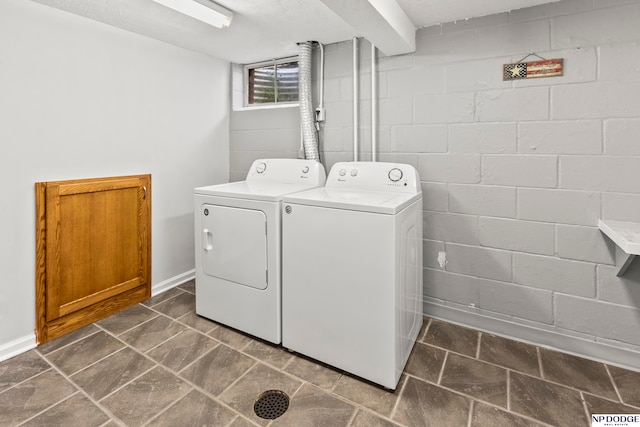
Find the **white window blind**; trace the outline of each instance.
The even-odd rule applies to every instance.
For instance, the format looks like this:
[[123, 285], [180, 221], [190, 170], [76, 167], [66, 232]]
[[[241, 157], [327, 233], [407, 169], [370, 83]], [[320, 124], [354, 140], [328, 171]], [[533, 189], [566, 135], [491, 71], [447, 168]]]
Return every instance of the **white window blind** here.
[[279, 60], [273, 61], [266, 63], [252, 64], [245, 66], [245, 72], [247, 96], [247, 105], [275, 103], [286, 103], [298, 101], [298, 65], [297, 58], [286, 58]]

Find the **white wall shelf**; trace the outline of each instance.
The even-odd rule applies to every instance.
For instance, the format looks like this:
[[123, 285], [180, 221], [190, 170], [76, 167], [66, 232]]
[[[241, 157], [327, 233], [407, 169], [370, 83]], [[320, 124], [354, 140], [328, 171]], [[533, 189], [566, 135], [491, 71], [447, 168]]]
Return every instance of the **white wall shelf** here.
[[599, 220], [599, 229], [615, 243], [624, 254], [622, 261], [618, 261], [618, 251], [616, 254], [616, 264], [618, 269], [617, 276], [623, 275], [635, 257], [640, 254], [640, 223], [632, 222], [614, 221], [606, 220], [608, 221]]

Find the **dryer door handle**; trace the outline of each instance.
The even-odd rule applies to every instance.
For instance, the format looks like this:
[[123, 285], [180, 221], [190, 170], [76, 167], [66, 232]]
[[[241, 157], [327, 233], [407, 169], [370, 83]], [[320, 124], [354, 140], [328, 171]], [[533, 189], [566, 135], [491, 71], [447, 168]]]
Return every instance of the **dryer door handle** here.
[[213, 248], [213, 237], [211, 232], [207, 229], [203, 229], [202, 241], [203, 245], [203, 249], [207, 252], [212, 250]]

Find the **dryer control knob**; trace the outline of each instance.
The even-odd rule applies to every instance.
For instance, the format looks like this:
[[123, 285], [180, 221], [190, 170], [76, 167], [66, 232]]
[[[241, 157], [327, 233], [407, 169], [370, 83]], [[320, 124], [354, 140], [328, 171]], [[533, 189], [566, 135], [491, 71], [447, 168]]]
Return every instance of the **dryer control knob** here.
[[339, 172], [340, 177], [341, 176], [345, 176], [346, 175], [346, 171], [345, 169], [341, 169]]
[[393, 182], [396, 182], [403, 178], [403, 173], [401, 169], [397, 168], [394, 168], [390, 170], [388, 174], [388, 178]]
[[308, 173], [310, 169], [309, 168], [308, 166], [304, 166], [302, 170], [302, 173], [306, 174], [307, 173]]
[[358, 173], [357, 169], [353, 169], [350, 173], [350, 174], [352, 177], [356, 177], [358, 174]]
[[262, 173], [266, 170], [267, 166], [264, 162], [260, 163], [256, 166], [256, 172], [261, 174]]

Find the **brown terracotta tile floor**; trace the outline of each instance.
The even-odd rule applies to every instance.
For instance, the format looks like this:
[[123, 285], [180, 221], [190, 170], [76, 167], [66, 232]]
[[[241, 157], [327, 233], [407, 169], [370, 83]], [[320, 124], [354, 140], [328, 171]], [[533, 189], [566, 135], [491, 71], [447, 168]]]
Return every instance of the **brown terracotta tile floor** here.
[[[499, 427], [552, 425], [557, 426], [590, 426], [590, 413], [640, 413], [640, 373], [503, 338], [427, 318], [397, 389], [391, 392], [331, 368], [195, 315], [194, 285], [193, 280], [131, 308], [1, 363], [0, 368], [0, 426], [234, 426], [327, 426], [374, 427], [378, 426]], [[258, 418], [253, 411], [253, 402], [264, 390], [283, 389], [290, 397], [290, 407], [284, 415], [273, 421]]]

